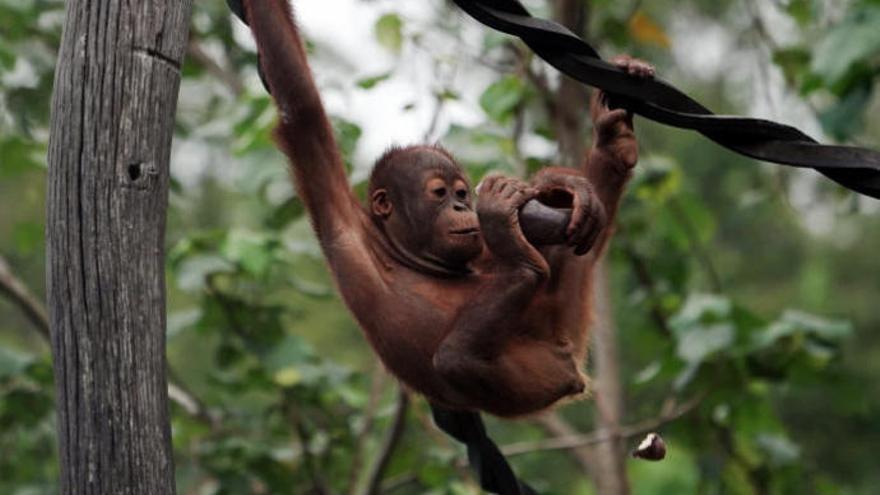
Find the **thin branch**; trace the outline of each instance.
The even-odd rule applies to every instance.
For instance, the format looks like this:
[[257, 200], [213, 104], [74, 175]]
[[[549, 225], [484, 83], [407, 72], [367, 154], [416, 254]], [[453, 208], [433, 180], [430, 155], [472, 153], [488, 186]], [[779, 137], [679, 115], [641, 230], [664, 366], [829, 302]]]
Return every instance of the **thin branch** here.
[[[444, 91], [435, 90], [434, 99], [434, 109], [427, 128], [423, 135], [423, 142], [428, 142], [437, 130], [438, 125], [447, 100]], [[448, 88], [454, 78], [454, 70], [453, 73], [444, 77], [444, 81], [438, 87]], [[435, 62], [434, 71], [436, 74], [439, 70], [440, 64]]]
[[607, 437], [607, 441], [597, 444], [593, 450], [595, 466], [592, 476], [597, 492], [601, 494], [629, 495], [631, 491], [624, 461], [625, 456], [623, 442], [624, 438], [621, 428], [623, 413], [623, 395], [620, 374], [620, 367], [616, 327], [611, 300], [607, 258], [603, 256], [594, 267], [593, 280], [593, 298], [595, 322], [592, 329], [592, 353], [594, 357], [594, 374], [593, 387], [595, 400], [596, 422], [600, 433]]
[[187, 49], [187, 54], [194, 60], [202, 66], [206, 71], [214, 76], [219, 80], [237, 97], [245, 92], [245, 87], [237, 73], [229, 69], [223, 67], [203, 49], [196, 39], [192, 38], [188, 44]]
[[309, 447], [310, 441], [309, 433], [295, 408], [295, 405], [289, 405], [289, 417], [294, 427], [303, 457], [305, 470], [312, 482], [312, 489], [311, 493], [326, 495], [330, 493], [324, 480], [318, 469], [317, 465]]
[[246, 327], [236, 313], [237, 305], [241, 304], [233, 298], [227, 295], [217, 286], [216, 277], [216, 273], [206, 276], [206, 292], [210, 295], [217, 299], [220, 304], [220, 308], [225, 315], [229, 323], [231, 329], [242, 341], [247, 341], [247, 336]]
[[746, 10], [752, 22], [751, 26], [753, 30], [769, 47], [773, 51], [777, 50], [780, 47], [767, 27], [756, 3], [752, 0], [745, 0], [743, 3], [745, 4]]
[[439, 119], [444, 106], [445, 98], [441, 92], [436, 92], [434, 100], [435, 106], [427, 129], [423, 135], [423, 142], [427, 142], [435, 133], [439, 123]]
[[50, 326], [47, 312], [45, 306], [38, 298], [34, 296], [23, 282], [12, 271], [9, 264], [4, 257], [0, 256], [0, 294], [5, 296], [20, 309], [34, 326], [37, 331], [48, 341], [50, 340]]
[[219, 429], [222, 418], [216, 411], [211, 411], [204, 402], [200, 399], [187, 387], [181, 382], [172, 368], [168, 365], [167, 369], [168, 377], [168, 390], [169, 398], [193, 418], [201, 421], [213, 429]]
[[[416, 474], [410, 472], [404, 473], [391, 478], [382, 485], [381, 494], [386, 495], [395, 491], [411, 485], [421, 485], [419, 478]], [[417, 490], [421, 492], [425, 490]]]
[[501, 449], [505, 456], [514, 456], [537, 452], [575, 449], [598, 444], [620, 438], [627, 439], [649, 433], [687, 414], [697, 407], [702, 400], [702, 396], [692, 399], [678, 406], [663, 407], [670, 410], [663, 412], [658, 418], [648, 419], [634, 424], [622, 427], [614, 434], [604, 431], [597, 431], [587, 434], [565, 436], [531, 442], [520, 442], [507, 445]]
[[406, 418], [410, 403], [409, 394], [403, 387], [400, 387], [397, 401], [391, 426], [387, 431], [380, 451], [370, 471], [370, 474], [364, 491], [364, 495], [376, 495], [380, 493], [381, 483], [392, 456], [402, 437], [405, 428]]
[[536, 89], [550, 120], [554, 120], [557, 111], [556, 104], [555, 92], [547, 78], [546, 72], [537, 70], [532, 64], [533, 56], [531, 51], [522, 43], [511, 43], [509, 46], [514, 53], [519, 65], [519, 71]]
[[633, 246], [628, 243], [624, 243], [622, 248], [625, 255], [630, 262], [638, 280], [643, 289], [647, 292], [650, 300], [650, 311], [651, 317], [657, 327], [663, 335], [668, 337], [672, 335], [671, 330], [667, 321], [667, 315], [665, 311], [658, 302], [656, 283], [649, 269], [646, 261], [638, 254]]
[[168, 388], [168, 393], [170, 398], [189, 414], [192, 416], [201, 416], [203, 409], [201, 405], [197, 399], [181, 388], [173, 384], [169, 383]]
[[512, 155], [517, 176], [524, 179], [528, 173], [528, 164], [522, 152], [522, 137], [525, 131], [525, 105], [521, 102], [514, 108], [514, 121], [511, 133], [512, 149]]
[[345, 493], [354, 494], [356, 491], [357, 485], [363, 466], [363, 460], [366, 443], [367, 438], [373, 427], [376, 413], [380, 400], [385, 380], [385, 372], [383, 367], [377, 360], [372, 373], [370, 391], [367, 404], [364, 411], [364, 418], [363, 423], [354, 441], [354, 449], [352, 457], [348, 487]]
[[[566, 438], [578, 435], [577, 430], [560, 415], [556, 412], [537, 416], [533, 421], [556, 438]], [[595, 468], [592, 449], [584, 447], [567, 449], [567, 453], [578, 463], [583, 471], [591, 476]]]
[[699, 237], [698, 231], [679, 202], [676, 198], [671, 198], [668, 204], [673, 215], [685, 231], [686, 236], [693, 252], [701, 262], [709, 278], [710, 285], [714, 293], [720, 293], [723, 289], [723, 285], [721, 279], [712, 259], [709, 255]]

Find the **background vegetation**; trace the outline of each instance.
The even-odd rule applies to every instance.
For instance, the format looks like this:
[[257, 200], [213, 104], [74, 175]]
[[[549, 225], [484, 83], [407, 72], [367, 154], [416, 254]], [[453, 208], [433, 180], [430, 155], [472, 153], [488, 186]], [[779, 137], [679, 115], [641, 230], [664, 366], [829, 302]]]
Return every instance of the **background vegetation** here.
[[[671, 449], [666, 462], [626, 462], [633, 493], [770, 493], [869, 494], [880, 484], [877, 456], [880, 432], [880, 316], [877, 310], [880, 232], [879, 203], [850, 194], [815, 173], [756, 163], [725, 151], [697, 135], [637, 121], [643, 157], [622, 211], [618, 235], [609, 253], [609, 274], [624, 405], [620, 421], [628, 446], [647, 428], [661, 429]], [[356, 493], [376, 479], [383, 493], [476, 493], [462, 460], [462, 451], [432, 427], [424, 400], [401, 401], [394, 381], [381, 370], [335, 292], [299, 202], [286, 179], [284, 160], [268, 139], [275, 115], [255, 73], [255, 53], [248, 35], [220, 2], [197, 2], [178, 115], [167, 239], [169, 294], [168, 346], [178, 487], [181, 493]], [[356, 187], [362, 188], [373, 158], [389, 143], [438, 139], [457, 153], [475, 181], [490, 169], [520, 175], [559, 158], [551, 97], [560, 79], [512, 39], [487, 31], [440, 0], [413, 2], [346, 0], [335, 4], [298, 2], [313, 64]], [[654, 0], [650, 2], [596, 0], [575, 5], [586, 14], [584, 34], [608, 56], [625, 51], [656, 63], [659, 74], [719, 112], [747, 114], [791, 123], [822, 139], [880, 148], [880, 99], [876, 95], [880, 61], [880, 2], [873, 0]], [[0, 494], [56, 493], [57, 470], [51, 361], [39, 312], [44, 282], [44, 190], [48, 111], [55, 57], [64, 15], [61, 0], [0, 0], [0, 282], [0, 377]], [[592, 401], [566, 405], [544, 420], [512, 423], [490, 420], [492, 435], [517, 455], [510, 456], [518, 473], [544, 493], [593, 494], [589, 449], [546, 449], [542, 439], [597, 428]], [[35, 293], [30, 318], [9, 294], [15, 278]], [[406, 431], [392, 449], [385, 448], [386, 431], [399, 415]], [[555, 2], [527, 2], [537, 15], [552, 16]], [[387, 468], [377, 461], [383, 451], [391, 456]]]

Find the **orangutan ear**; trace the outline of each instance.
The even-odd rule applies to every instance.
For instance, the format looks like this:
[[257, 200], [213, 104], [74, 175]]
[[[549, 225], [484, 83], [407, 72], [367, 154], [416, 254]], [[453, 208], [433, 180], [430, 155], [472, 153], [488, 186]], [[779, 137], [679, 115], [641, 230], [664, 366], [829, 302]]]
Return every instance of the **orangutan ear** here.
[[371, 195], [371, 208], [372, 214], [383, 219], [387, 219], [391, 215], [393, 208], [386, 189], [378, 189]]

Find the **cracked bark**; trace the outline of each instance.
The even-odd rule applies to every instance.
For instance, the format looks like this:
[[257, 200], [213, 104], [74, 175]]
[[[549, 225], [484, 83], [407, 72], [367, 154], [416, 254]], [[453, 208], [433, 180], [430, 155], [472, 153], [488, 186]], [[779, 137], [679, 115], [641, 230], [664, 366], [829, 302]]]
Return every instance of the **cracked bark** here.
[[112, 0], [69, 0], [55, 78], [48, 160], [47, 231], [47, 289], [58, 408], [58, 434], [61, 465], [60, 492], [67, 494], [171, 494], [175, 493], [166, 382], [165, 323], [164, 236], [173, 122], [180, 80], [180, 66], [186, 46], [192, 1], [150, 0], [139, 2]]

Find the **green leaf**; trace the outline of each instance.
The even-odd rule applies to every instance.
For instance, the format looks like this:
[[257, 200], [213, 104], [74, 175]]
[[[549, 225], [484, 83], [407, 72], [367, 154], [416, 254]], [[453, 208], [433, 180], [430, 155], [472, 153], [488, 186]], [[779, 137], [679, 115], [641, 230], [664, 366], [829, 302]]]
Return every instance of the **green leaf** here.
[[778, 467], [793, 464], [800, 458], [800, 448], [788, 438], [782, 435], [774, 434], [760, 434], [756, 437], [755, 442], [759, 448], [763, 451], [769, 462], [774, 467]]
[[302, 377], [298, 370], [292, 366], [287, 366], [275, 372], [273, 378], [276, 383], [282, 387], [289, 388], [299, 383]]
[[659, 375], [662, 369], [662, 361], [656, 360], [638, 372], [633, 379], [633, 383], [637, 385], [645, 384], [649, 382]]
[[359, 126], [347, 120], [340, 118], [333, 118], [332, 123], [335, 136], [345, 162], [347, 172], [350, 173], [352, 166], [353, 156], [363, 132]]
[[816, 3], [811, 0], [790, 0], [786, 9], [789, 15], [796, 20], [797, 23], [802, 27], [807, 25], [814, 18], [814, 4]]
[[787, 81], [793, 84], [800, 80], [809, 69], [810, 59], [810, 53], [805, 47], [791, 47], [778, 50], [773, 53], [773, 60], [776, 65], [780, 67]]
[[832, 107], [822, 112], [820, 116], [820, 121], [824, 130], [838, 140], [845, 140], [863, 129], [865, 122], [865, 109], [869, 105], [872, 95], [871, 86], [860, 86], [848, 93]]
[[0, 67], [8, 70], [13, 68], [15, 64], [16, 57], [14, 52], [2, 44], [0, 44]]
[[506, 76], [492, 84], [486, 89], [480, 98], [480, 105], [489, 117], [497, 122], [502, 123], [506, 122], [512, 116], [514, 111], [526, 96], [526, 85], [518, 78], [514, 76]]
[[0, 177], [13, 177], [25, 172], [36, 169], [43, 168], [41, 155], [44, 151], [41, 146], [32, 141], [26, 140], [22, 137], [14, 135], [0, 139]]
[[460, 94], [449, 88], [444, 89], [435, 95], [442, 100], [449, 101], [456, 101], [461, 99]]
[[731, 301], [724, 297], [708, 294], [692, 294], [687, 300], [677, 315], [670, 320], [670, 324], [675, 328], [684, 330], [701, 322], [713, 322], [726, 319], [730, 316], [733, 308]]
[[21, 372], [32, 362], [32, 358], [24, 354], [22, 354], [0, 346], [0, 379], [15, 375]]
[[282, 229], [294, 221], [302, 217], [305, 212], [304, 206], [299, 198], [294, 196], [289, 199], [271, 211], [264, 224], [271, 229], [278, 230]]
[[824, 340], [838, 342], [849, 336], [852, 332], [852, 326], [850, 322], [839, 320], [830, 320], [799, 311], [790, 310], [784, 313], [782, 320], [783, 322], [795, 325], [807, 333]]
[[217, 255], [197, 255], [185, 258], [180, 263], [175, 266], [174, 274], [179, 288], [185, 291], [198, 291], [203, 289], [208, 276], [216, 273], [225, 272], [232, 272], [235, 268], [229, 261]]
[[680, 358], [689, 363], [699, 363], [705, 361], [707, 357], [731, 347], [734, 341], [736, 332], [735, 327], [729, 323], [720, 323], [718, 324], [695, 327], [681, 337], [678, 343], [677, 353]]
[[[290, 334], [286, 334], [276, 346], [268, 353], [263, 357], [263, 364], [268, 371], [273, 374], [283, 372], [292, 366], [302, 365], [308, 362], [314, 354], [314, 352], [307, 342], [301, 336]], [[301, 379], [302, 374], [298, 372], [297, 380]]]
[[782, 339], [794, 336], [803, 335], [817, 339], [824, 342], [839, 342], [853, 331], [849, 322], [828, 320], [809, 314], [797, 311], [787, 311], [778, 321], [774, 322], [764, 331], [755, 334], [753, 340], [754, 348], [758, 349], [768, 347]]
[[221, 229], [203, 231], [196, 233], [177, 242], [168, 254], [168, 259], [173, 268], [187, 258], [198, 254], [213, 253], [226, 237], [226, 231]]
[[19, 222], [14, 226], [13, 233], [13, 237], [16, 249], [20, 253], [26, 254], [34, 252], [40, 246], [44, 244], [45, 233], [43, 224], [35, 222]]
[[0, 431], [8, 429], [14, 425], [20, 428], [32, 428], [39, 424], [53, 409], [53, 404], [51, 398], [41, 391], [19, 388], [7, 393], [3, 396], [3, 400], [0, 404]]
[[632, 186], [636, 194], [640, 199], [649, 200], [656, 204], [663, 204], [670, 198], [675, 196], [680, 192], [683, 178], [681, 167], [675, 160], [667, 156], [651, 155], [639, 166]]
[[855, 65], [877, 55], [880, 50], [880, 7], [868, 7], [859, 9], [829, 32], [820, 42], [816, 48], [811, 70], [816, 74], [821, 75], [828, 85], [834, 85], [838, 83], [846, 76], [848, 71]]
[[232, 230], [229, 234], [221, 249], [224, 255], [232, 261], [237, 263], [247, 272], [257, 277], [265, 277], [274, 258], [274, 250], [277, 246], [277, 241], [260, 234], [239, 230]]
[[250, 97], [244, 102], [248, 111], [244, 118], [235, 123], [234, 130], [235, 139], [231, 147], [235, 154], [239, 156], [257, 151], [273, 148], [272, 131], [274, 125], [275, 111], [271, 104], [272, 100], [268, 96]]
[[401, 18], [396, 14], [390, 13], [384, 15], [379, 18], [374, 27], [374, 33], [377, 40], [382, 46], [394, 53], [399, 53], [403, 42], [402, 28], [403, 24]]
[[385, 81], [389, 79], [391, 75], [390, 71], [382, 74], [361, 79], [356, 82], [357, 86], [363, 89], [371, 89], [380, 83]]
[[514, 173], [512, 165], [502, 158], [507, 156], [506, 151], [512, 143], [510, 137], [502, 134], [494, 128], [484, 128], [470, 129], [453, 124], [442, 141], [447, 148], [456, 150], [456, 156], [467, 169], [475, 183], [478, 183], [482, 176], [492, 170]]

